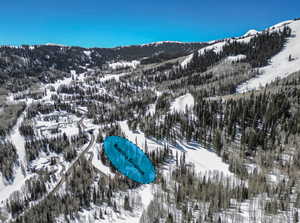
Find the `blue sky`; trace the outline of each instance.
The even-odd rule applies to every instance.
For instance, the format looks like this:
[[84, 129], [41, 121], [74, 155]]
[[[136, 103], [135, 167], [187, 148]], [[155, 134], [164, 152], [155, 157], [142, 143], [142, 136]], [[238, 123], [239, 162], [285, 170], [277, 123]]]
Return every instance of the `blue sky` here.
[[250, 29], [260, 30], [284, 20], [300, 17], [300, 0], [290, 0], [245, 1], [229, 0], [225, 1], [219, 0], [189, 0], [184, 1], [170, 0], [151, 0], [147, 1], [135, 0], [109, 0], [105, 1], [99, 0], [2, 0], [0, 8], [0, 45], [42, 44], [51, 43], [89, 47], [111, 47], [123, 45], [139, 44], [165, 40], [191, 42], [200, 41], [206, 41], [241, 35]]

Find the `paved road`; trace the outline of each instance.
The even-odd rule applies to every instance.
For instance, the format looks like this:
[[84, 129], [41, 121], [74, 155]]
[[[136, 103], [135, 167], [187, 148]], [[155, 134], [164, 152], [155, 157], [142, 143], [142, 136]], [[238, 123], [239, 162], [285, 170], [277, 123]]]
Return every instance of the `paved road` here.
[[[93, 134], [89, 133], [91, 137], [90, 141], [87, 147], [82, 151], [68, 168], [67, 170], [62, 177], [59, 182], [53, 189], [45, 198], [51, 194], [52, 194], [58, 191], [59, 187], [65, 182], [66, 178], [66, 177], [70, 175], [72, 170], [74, 166], [78, 164], [80, 159], [87, 153], [94, 144], [95, 142], [95, 136]], [[80, 127], [81, 125], [82, 130], [87, 127], [83, 124], [83, 119], [85, 118], [82, 118], [79, 122]]]

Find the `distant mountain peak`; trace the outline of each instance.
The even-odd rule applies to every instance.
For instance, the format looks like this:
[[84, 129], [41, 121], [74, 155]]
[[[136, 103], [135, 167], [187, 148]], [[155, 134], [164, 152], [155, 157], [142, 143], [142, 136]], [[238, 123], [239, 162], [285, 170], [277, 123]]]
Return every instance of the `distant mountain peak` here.
[[253, 29], [250, 30], [243, 35], [244, 37], [249, 36], [255, 35], [259, 32], [257, 30]]
[[52, 43], [47, 43], [44, 45], [51, 46], [55, 46], [64, 47], [68, 47], [62, 44]]
[[145, 44], [141, 44], [141, 46], [156, 45], [158, 45], [168, 43], [174, 43], [181, 44], [185, 44], [185, 42], [175, 41], [157, 41], [159, 42], [154, 42]]

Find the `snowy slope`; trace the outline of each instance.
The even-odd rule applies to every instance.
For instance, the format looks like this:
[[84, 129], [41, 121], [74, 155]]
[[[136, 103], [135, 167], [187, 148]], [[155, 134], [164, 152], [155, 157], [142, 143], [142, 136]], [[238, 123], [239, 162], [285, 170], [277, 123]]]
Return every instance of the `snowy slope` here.
[[129, 73], [121, 73], [119, 74], [110, 74], [103, 76], [105, 77], [100, 78], [100, 81], [103, 82], [113, 79], [116, 79], [114, 80], [119, 81], [119, 77], [121, 77], [126, 75]]
[[197, 52], [199, 52], [199, 54], [204, 54], [205, 51], [213, 50], [215, 53], [219, 53], [222, 49], [223, 47], [226, 43], [225, 39], [224, 41], [217, 42], [214, 44], [207, 47], [205, 47], [201, 49]]
[[283, 27], [284, 25], [288, 25], [293, 22], [295, 21], [291, 20], [286, 20], [288, 21], [284, 21], [270, 27], [270, 29], [277, 29]]
[[[130, 194], [135, 194], [139, 197], [140, 203], [139, 207], [132, 212], [130, 214], [122, 210], [121, 213], [117, 213], [112, 210], [110, 218], [105, 217], [105, 219], [93, 219], [93, 216], [91, 212], [87, 211], [86, 210], [82, 217], [84, 219], [90, 218], [92, 222], [99, 222], [103, 223], [110, 222], [115, 222], [120, 223], [122, 222], [139, 223], [142, 215], [143, 211], [147, 209], [148, 206], [153, 198], [153, 188], [156, 186], [152, 184], [148, 184], [142, 185], [139, 188], [129, 191]], [[143, 149], [145, 148], [145, 144], [146, 140], [149, 151], [156, 149], [163, 145], [158, 144], [154, 141], [145, 138], [144, 133], [134, 133], [128, 128], [127, 121], [123, 121], [119, 123], [123, 132], [129, 140], [136, 143]], [[101, 145], [95, 144], [91, 150], [90, 150], [93, 154], [92, 164], [99, 170], [108, 176], [114, 177], [115, 174], [111, 172], [110, 168], [102, 164], [101, 160], [98, 159], [98, 155], [100, 150]]]
[[185, 152], [186, 162], [191, 164], [195, 166], [195, 171], [199, 173], [205, 173], [215, 171], [222, 172], [224, 175], [229, 176], [233, 176], [233, 175], [229, 170], [229, 165], [224, 163], [221, 158], [217, 156], [217, 154], [202, 147], [200, 144], [196, 143], [189, 143], [182, 141], [178, 141], [177, 139], [176, 143], [177, 143], [176, 147], [181, 149]]
[[147, 145], [149, 151], [155, 150], [158, 148], [162, 148], [163, 145], [153, 140], [151, 140], [145, 137], [144, 133], [138, 132], [132, 132], [129, 128], [127, 122], [128, 121], [120, 121], [119, 124], [123, 133], [124, 133], [126, 138], [136, 144], [142, 149], [146, 148], [145, 147], [145, 143], [146, 141]]
[[[21, 189], [26, 180], [26, 176], [23, 175], [22, 171], [21, 166], [15, 168], [15, 176], [14, 181], [10, 184], [6, 184], [3, 182], [0, 183], [0, 201], [1, 203], [8, 198], [14, 192]], [[25, 143], [24, 137], [20, 135], [19, 128], [24, 118], [24, 113], [18, 118], [17, 122], [12, 131], [12, 134], [10, 135], [10, 139], [16, 148], [17, 151], [20, 164], [21, 164], [25, 166], [26, 160], [25, 162], [26, 157], [25, 146], [24, 147]], [[1, 176], [0, 181], [2, 181], [3, 180]]]
[[101, 148], [102, 147], [98, 144], [94, 144], [96, 145], [93, 147], [91, 152], [93, 153], [93, 157], [92, 162], [93, 166], [102, 172], [106, 175], [108, 176], [109, 175], [114, 176], [114, 173], [112, 173], [109, 167], [104, 165], [101, 160], [100, 161], [99, 155]]
[[189, 64], [193, 57], [193, 54], [191, 54], [187, 56], [181, 63], [181, 67], [184, 68]]
[[[222, 51], [224, 45], [226, 45], [227, 41], [230, 41], [230, 39], [225, 39], [221, 41], [212, 41], [210, 45], [206, 47], [202, 48], [198, 51], [199, 54], [203, 54], [207, 51], [213, 50], [216, 53], [218, 53]], [[193, 54], [191, 54], [187, 56], [186, 57], [180, 64], [182, 68], [186, 68], [187, 66], [190, 62], [193, 56]], [[247, 41], [250, 41], [251, 37], [247, 37], [245, 38], [243, 38]], [[242, 41], [244, 40], [242, 39], [238, 41]]]
[[[216, 53], [217, 53], [221, 52], [224, 45], [229, 41], [234, 41], [247, 43], [257, 34], [262, 32], [263, 31], [259, 31], [252, 29], [251, 29], [242, 36], [237, 38], [229, 38], [217, 41], [217, 40], [212, 41], [208, 42], [210, 45], [199, 50], [199, 54], [204, 54], [205, 51], [212, 50]], [[297, 29], [299, 30], [297, 25], [294, 23], [299, 23], [299, 21], [288, 20], [288, 21], [281, 22], [268, 28], [267, 30], [271, 32], [274, 32], [280, 30], [286, 25], [288, 25], [294, 30], [293, 28], [296, 28], [296, 32], [298, 32]], [[180, 64], [182, 68], [186, 68], [188, 63], [189, 64], [192, 58], [193, 54], [189, 54], [191, 55], [186, 56], [184, 60]]]
[[191, 108], [194, 106], [194, 97], [189, 93], [186, 94], [175, 99], [171, 106], [171, 111], [184, 112], [186, 107]]
[[147, 141], [148, 150], [150, 151], [158, 148], [162, 148], [164, 144], [168, 144], [174, 155], [178, 152], [181, 157], [185, 152], [186, 162], [195, 166], [195, 171], [203, 174], [208, 172], [217, 171], [222, 172], [225, 176], [230, 176], [234, 175], [229, 171], [229, 166], [223, 162], [221, 158], [217, 156], [217, 154], [212, 151], [208, 150], [204, 148], [199, 144], [194, 142], [188, 142], [176, 140], [176, 144], [169, 144], [168, 142], [156, 141], [146, 138], [144, 134], [140, 132], [133, 132], [128, 128], [127, 121], [123, 121], [119, 123], [124, 134], [125, 134], [126, 138], [135, 143], [143, 149], [146, 141]]
[[246, 55], [238, 54], [240, 55], [232, 56], [228, 56], [226, 59], [225, 57], [225, 62], [236, 62], [246, 58]]
[[[70, 221], [72, 223], [84, 223], [82, 222], [91, 223], [140, 223], [140, 219], [144, 211], [148, 206], [153, 198], [153, 189], [157, 186], [152, 184], [146, 184], [148, 185], [143, 185], [136, 189], [130, 190], [127, 194], [131, 197], [136, 197], [136, 202], [137, 208], [133, 209], [133, 211], [126, 211], [122, 209], [123, 207], [120, 197], [120, 203], [117, 204], [119, 210], [118, 212], [114, 211], [112, 207], [103, 205], [101, 209], [106, 211], [107, 213], [103, 215], [104, 220], [99, 217], [95, 218], [95, 211], [97, 210], [99, 214], [99, 206], [92, 205], [92, 208], [88, 209], [82, 209], [75, 218]], [[64, 217], [62, 216], [57, 219], [57, 223], [62, 223], [66, 222]], [[115, 196], [121, 196], [115, 194]]]
[[[254, 78], [243, 84], [238, 87], [237, 92], [242, 93], [251, 90], [257, 89], [261, 86], [264, 86], [269, 83], [273, 81], [277, 78], [282, 78], [287, 76], [290, 74], [300, 70], [300, 21], [294, 21], [287, 24], [292, 30], [292, 37], [288, 39], [288, 41], [284, 49], [279, 53], [272, 58], [269, 65], [259, 69], [262, 74], [259, 76]], [[275, 28], [280, 28], [280, 25], [288, 23], [286, 22], [273, 26]], [[290, 54], [294, 60], [288, 61]]]
[[250, 30], [243, 35], [243, 36], [247, 37], [246, 36], [254, 35], [258, 33], [258, 32], [259, 31], [252, 29]]
[[140, 62], [136, 60], [134, 60], [130, 62], [126, 61], [123, 61], [112, 63], [108, 65], [111, 69], [115, 70], [116, 69], [124, 68], [128, 67], [135, 68], [140, 64]]

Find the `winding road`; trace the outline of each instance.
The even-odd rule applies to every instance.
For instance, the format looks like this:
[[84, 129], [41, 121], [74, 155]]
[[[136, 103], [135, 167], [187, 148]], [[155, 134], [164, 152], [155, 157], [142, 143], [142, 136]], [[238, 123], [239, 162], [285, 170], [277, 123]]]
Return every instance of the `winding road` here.
[[[72, 170], [74, 166], [78, 164], [80, 159], [89, 151], [94, 144], [95, 142], [95, 137], [93, 134], [89, 133], [91, 137], [90, 141], [88, 145], [76, 158], [73, 162], [68, 168], [62, 175], [61, 179], [60, 180], [52, 190], [52, 191], [48, 193], [48, 194], [44, 199], [56, 192], [57, 192], [61, 185], [65, 182], [67, 176], [68, 177], [70, 175]], [[78, 121], [79, 125], [82, 129], [86, 128], [86, 127], [83, 122], [84, 118], [82, 118], [79, 122]]]
[[[32, 205], [36, 205], [38, 204], [49, 197], [49, 196], [54, 194], [59, 190], [61, 185], [65, 182], [66, 178], [71, 174], [73, 167], [75, 167], [75, 165], [79, 164], [79, 160], [91, 149], [95, 142], [95, 138], [94, 134], [90, 133], [88, 133], [90, 136], [91, 137], [89, 143], [86, 148], [82, 151], [80, 153], [72, 163], [63, 174], [63, 170], [60, 174], [61, 177], [59, 181], [54, 187], [54, 188], [45, 195], [42, 199], [37, 202], [36, 202]], [[86, 127], [83, 122], [84, 118], [83, 116], [78, 123], [80, 128], [82, 128], [82, 130]], [[22, 214], [18, 215], [21, 216], [25, 214], [27, 210], [29, 210], [32, 208], [25, 210]]]

